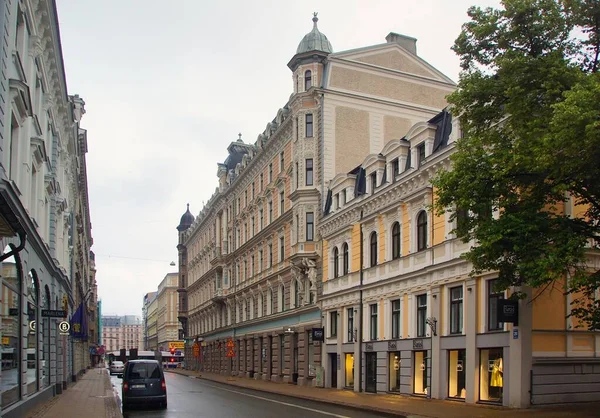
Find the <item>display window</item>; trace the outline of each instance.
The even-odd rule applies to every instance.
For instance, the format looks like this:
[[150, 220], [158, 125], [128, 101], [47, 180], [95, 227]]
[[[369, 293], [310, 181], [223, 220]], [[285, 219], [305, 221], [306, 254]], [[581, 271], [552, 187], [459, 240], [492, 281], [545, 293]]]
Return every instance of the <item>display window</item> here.
[[345, 386], [348, 387], [353, 387], [354, 385], [354, 355], [351, 353], [346, 353], [345, 356]]
[[480, 349], [480, 400], [483, 401], [496, 402], [501, 403], [503, 395], [503, 371], [504, 365], [502, 348], [492, 348], [488, 349]]
[[426, 359], [427, 361], [426, 351], [414, 351], [413, 372], [413, 394], [426, 395], [427, 393], [427, 368]]
[[401, 361], [400, 352], [389, 352], [389, 391], [396, 392], [400, 392], [400, 369]]
[[449, 357], [448, 396], [451, 398], [465, 399], [466, 395], [465, 383], [466, 381], [465, 367], [466, 359], [466, 350], [463, 349], [459, 350], [451, 350], [448, 352]]

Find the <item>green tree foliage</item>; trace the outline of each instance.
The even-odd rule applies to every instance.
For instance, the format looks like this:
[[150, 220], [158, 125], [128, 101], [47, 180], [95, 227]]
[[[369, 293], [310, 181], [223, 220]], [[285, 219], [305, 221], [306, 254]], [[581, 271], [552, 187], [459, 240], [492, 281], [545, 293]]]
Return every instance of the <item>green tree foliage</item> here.
[[[434, 208], [438, 214], [451, 210], [453, 219], [460, 213], [455, 234], [466, 242], [472, 240], [477, 243], [465, 257], [474, 265], [474, 274], [490, 270], [499, 272], [501, 288], [525, 286], [545, 288], [568, 276], [567, 290], [577, 296], [571, 313], [594, 329], [600, 329], [600, 304], [594, 296], [600, 285], [600, 272], [590, 267], [586, 260], [589, 254], [599, 249], [597, 238], [600, 234], [600, 84], [598, 68], [600, 45], [600, 0], [505, 0], [500, 9], [471, 7], [468, 13], [470, 19], [464, 26], [452, 49], [460, 56], [462, 70], [457, 91], [449, 97], [453, 113], [460, 118], [463, 134], [451, 158], [452, 169], [440, 171], [433, 183], [440, 192]], [[565, 215], [561, 206], [569, 198], [585, 212], [579, 217]]]

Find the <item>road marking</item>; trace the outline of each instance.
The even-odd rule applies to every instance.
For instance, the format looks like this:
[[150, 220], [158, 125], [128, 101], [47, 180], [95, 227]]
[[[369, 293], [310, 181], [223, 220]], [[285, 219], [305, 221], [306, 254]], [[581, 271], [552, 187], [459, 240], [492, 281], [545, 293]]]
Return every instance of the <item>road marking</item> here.
[[[205, 383], [208, 386], [233, 393], [242, 395], [262, 400], [293, 407], [317, 413], [322, 415], [326, 415], [338, 418], [350, 418], [349, 416], [341, 415], [311, 408], [290, 403], [280, 401], [246, 393], [229, 389], [224, 388]], [[277, 395], [286, 396], [286, 395], [277, 394]]]

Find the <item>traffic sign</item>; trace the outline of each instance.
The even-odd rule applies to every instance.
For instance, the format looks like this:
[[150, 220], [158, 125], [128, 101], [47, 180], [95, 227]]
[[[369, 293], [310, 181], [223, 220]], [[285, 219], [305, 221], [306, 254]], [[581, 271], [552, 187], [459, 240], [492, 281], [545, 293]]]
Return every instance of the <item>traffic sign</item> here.
[[70, 325], [68, 321], [61, 321], [58, 325], [59, 330], [61, 335], [68, 335], [70, 329]]
[[199, 357], [200, 353], [200, 345], [198, 343], [194, 343], [193, 348], [193, 353], [194, 357]]
[[234, 348], [235, 346], [235, 342], [234, 344], [233, 340], [229, 339], [226, 344], [226, 347], [229, 348]]
[[228, 349], [227, 356], [227, 357], [231, 358], [235, 357], [235, 351], [232, 349]]

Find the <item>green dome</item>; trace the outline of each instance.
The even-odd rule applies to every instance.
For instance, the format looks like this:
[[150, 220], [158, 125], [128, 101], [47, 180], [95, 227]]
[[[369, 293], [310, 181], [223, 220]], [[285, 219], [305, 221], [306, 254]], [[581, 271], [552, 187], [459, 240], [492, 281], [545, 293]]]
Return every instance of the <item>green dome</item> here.
[[317, 13], [314, 13], [313, 19], [314, 25], [312, 31], [305, 35], [298, 47], [296, 53], [299, 54], [312, 51], [320, 51], [328, 53], [332, 53], [333, 51], [331, 44], [325, 35], [318, 30], [317, 23], [318, 22]]

